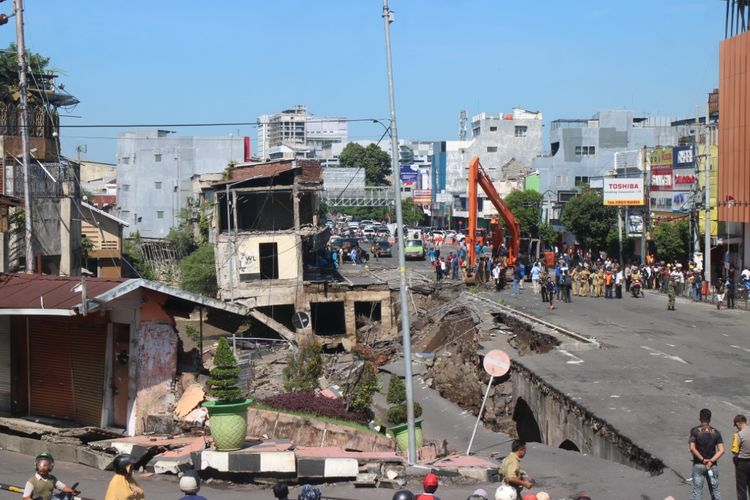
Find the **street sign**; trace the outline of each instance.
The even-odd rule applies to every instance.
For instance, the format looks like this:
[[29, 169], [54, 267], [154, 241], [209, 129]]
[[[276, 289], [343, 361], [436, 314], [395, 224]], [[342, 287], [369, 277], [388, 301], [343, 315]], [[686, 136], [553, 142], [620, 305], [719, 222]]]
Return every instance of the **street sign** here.
[[501, 377], [508, 373], [510, 369], [510, 360], [508, 355], [504, 351], [496, 349], [489, 352], [484, 356], [483, 366], [486, 372], [493, 377]]

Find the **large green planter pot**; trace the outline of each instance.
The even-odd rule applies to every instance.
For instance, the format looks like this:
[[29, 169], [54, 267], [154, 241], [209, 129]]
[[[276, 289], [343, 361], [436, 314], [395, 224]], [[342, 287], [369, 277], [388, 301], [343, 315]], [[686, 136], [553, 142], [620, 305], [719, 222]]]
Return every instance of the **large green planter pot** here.
[[209, 424], [211, 433], [217, 451], [229, 451], [241, 449], [245, 443], [247, 431], [247, 409], [252, 401], [247, 399], [242, 401], [233, 403], [225, 403], [214, 401], [203, 402], [203, 406], [207, 408], [210, 417]]
[[[401, 451], [408, 451], [408, 424], [404, 423], [396, 426], [390, 427], [388, 429], [396, 440], [398, 446]], [[424, 445], [423, 433], [421, 427], [422, 419], [415, 419], [415, 433], [416, 447], [418, 448]]]

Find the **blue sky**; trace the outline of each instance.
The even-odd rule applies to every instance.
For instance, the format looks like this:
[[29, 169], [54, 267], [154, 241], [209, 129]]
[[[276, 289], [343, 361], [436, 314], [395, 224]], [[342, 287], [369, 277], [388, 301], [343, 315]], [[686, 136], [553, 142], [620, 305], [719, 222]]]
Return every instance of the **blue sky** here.
[[[130, 0], [26, 0], [27, 48], [51, 58], [52, 66], [61, 70], [61, 81], [82, 102], [62, 119], [63, 124], [96, 124], [253, 122], [259, 114], [272, 113], [295, 104], [306, 104], [313, 114], [355, 118], [388, 117], [388, 104], [381, 0], [211, 0]], [[559, 118], [587, 118], [600, 109], [629, 108], [639, 114], [692, 118], [698, 105], [704, 113], [707, 92], [718, 86], [718, 50], [724, 27], [724, 2], [716, 0], [537, 0], [390, 0], [397, 21], [391, 26], [399, 137], [418, 140], [456, 140], [459, 111], [501, 113], [517, 106], [544, 112], [545, 122]], [[74, 155], [76, 145], [86, 144], [90, 159], [114, 163], [118, 129], [62, 129], [63, 154]], [[177, 128], [180, 134], [213, 135], [235, 134], [257, 136], [254, 127]], [[378, 139], [383, 129], [376, 124], [350, 126], [352, 139]], [[0, 29], [0, 44], [7, 46], [14, 38], [13, 20]], [[10, 12], [10, 2], [0, 4], [0, 11]]]

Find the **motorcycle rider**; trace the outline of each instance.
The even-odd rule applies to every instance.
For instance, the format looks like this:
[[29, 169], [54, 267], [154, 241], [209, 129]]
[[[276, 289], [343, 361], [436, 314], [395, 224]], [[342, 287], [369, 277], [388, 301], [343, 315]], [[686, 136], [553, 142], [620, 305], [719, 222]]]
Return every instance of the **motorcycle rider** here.
[[46, 500], [50, 500], [55, 489], [62, 491], [64, 493], [76, 494], [77, 492], [60, 481], [51, 473], [54, 467], [54, 459], [51, 454], [44, 452], [36, 456], [35, 461], [35, 474], [26, 483], [23, 493], [23, 500], [35, 500], [39, 499]]
[[142, 500], [145, 498], [143, 488], [141, 488], [132, 476], [133, 468], [137, 461], [131, 454], [121, 454], [116, 456], [113, 462], [113, 466], [115, 474], [109, 484], [104, 500]]
[[178, 500], [207, 500], [205, 496], [198, 495], [200, 488], [200, 477], [197, 471], [193, 470], [189, 470], [184, 473], [180, 479], [179, 484], [180, 489], [185, 495]]

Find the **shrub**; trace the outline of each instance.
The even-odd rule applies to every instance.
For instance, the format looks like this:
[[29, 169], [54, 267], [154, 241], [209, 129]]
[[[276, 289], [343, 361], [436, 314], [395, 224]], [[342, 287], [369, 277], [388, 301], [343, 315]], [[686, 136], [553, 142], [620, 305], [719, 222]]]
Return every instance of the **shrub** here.
[[[404, 382], [398, 375], [391, 375], [389, 382], [387, 397], [387, 403], [392, 405], [387, 412], [387, 418], [389, 422], [395, 425], [399, 425], [407, 422], [406, 390]], [[420, 403], [414, 402], [414, 417], [419, 418], [422, 414], [422, 409]]]
[[269, 407], [281, 410], [287, 410], [306, 413], [367, 424], [368, 420], [368, 416], [356, 411], [347, 411], [344, 400], [330, 398], [311, 392], [290, 392], [280, 394], [266, 398], [261, 402]]
[[181, 287], [185, 290], [211, 297], [215, 297], [218, 291], [215, 263], [214, 247], [208, 243], [204, 243], [196, 250], [181, 261], [179, 265], [181, 273]]
[[291, 352], [287, 359], [287, 365], [283, 371], [285, 390], [292, 392], [312, 392], [318, 388], [318, 378], [321, 376], [323, 367], [322, 353], [322, 349], [319, 343], [314, 340], [306, 340], [301, 343], [297, 352]]
[[240, 389], [237, 385], [239, 381], [239, 368], [235, 357], [226, 339], [223, 337], [219, 339], [218, 347], [214, 356], [214, 368], [211, 370], [208, 382], [210, 386], [209, 395], [216, 398], [220, 402], [228, 403], [242, 400], [242, 394]]

